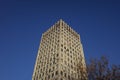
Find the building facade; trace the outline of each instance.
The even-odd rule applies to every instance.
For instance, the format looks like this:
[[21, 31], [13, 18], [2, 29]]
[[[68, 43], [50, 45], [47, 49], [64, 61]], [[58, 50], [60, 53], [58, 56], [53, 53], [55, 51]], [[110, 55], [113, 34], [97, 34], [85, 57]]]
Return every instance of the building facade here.
[[42, 35], [42, 36], [39, 49], [38, 52], [37, 59], [36, 57], [36, 62], [34, 68], [33, 77], [32, 75], [32, 80], [83, 80], [87, 79], [86, 74], [86, 67], [85, 60], [84, 56], [83, 49], [80, 39], [80, 35], [77, 33], [63, 21], [61, 20], [58, 21], [58, 22], [45, 32]]

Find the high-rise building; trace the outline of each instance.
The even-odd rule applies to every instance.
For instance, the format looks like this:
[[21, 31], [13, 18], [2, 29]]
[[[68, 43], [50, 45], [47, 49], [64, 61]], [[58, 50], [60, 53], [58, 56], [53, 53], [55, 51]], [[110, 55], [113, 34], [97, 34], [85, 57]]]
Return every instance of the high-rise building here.
[[42, 35], [42, 36], [39, 49], [38, 51], [38, 55], [37, 56], [36, 61], [32, 78], [32, 80], [84, 80], [82, 79], [86, 80], [87, 79], [86, 74], [86, 67], [85, 60], [84, 56], [83, 49], [80, 39], [80, 35], [76, 32], [63, 21], [60, 19], [58, 22], [45, 32]]

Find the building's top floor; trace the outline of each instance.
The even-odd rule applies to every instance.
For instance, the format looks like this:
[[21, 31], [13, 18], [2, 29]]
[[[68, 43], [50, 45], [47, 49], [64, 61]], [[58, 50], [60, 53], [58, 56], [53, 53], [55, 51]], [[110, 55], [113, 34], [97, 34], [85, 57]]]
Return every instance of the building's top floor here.
[[58, 29], [59, 27], [60, 31], [63, 29], [65, 29], [69, 31], [74, 35], [77, 37], [81, 36], [74, 30], [66, 23], [61, 19], [58, 21], [45, 32], [42, 34], [45, 35], [49, 34], [50, 31], [55, 31], [57, 27]]

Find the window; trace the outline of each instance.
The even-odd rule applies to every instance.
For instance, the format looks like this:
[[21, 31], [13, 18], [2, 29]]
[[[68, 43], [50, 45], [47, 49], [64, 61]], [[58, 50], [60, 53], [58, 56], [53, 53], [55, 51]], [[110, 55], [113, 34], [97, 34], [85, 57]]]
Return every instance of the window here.
[[54, 75], [54, 73], [52, 73], [52, 78]]
[[62, 70], [61, 72], [60, 72], [62, 76], [63, 74]]
[[63, 44], [61, 44], [61, 47], [63, 47]]
[[50, 79], [50, 75], [48, 75], [48, 79]]
[[66, 49], [66, 47], [63, 48]]
[[59, 80], [64, 80], [62, 78]]
[[49, 69], [49, 73], [51, 70], [52, 69]]
[[58, 71], [56, 71], [56, 75], [58, 75]]
[[60, 50], [63, 51], [63, 49]]
[[58, 58], [58, 54], [57, 52], [57, 56]]
[[70, 76], [68, 74], [68, 79], [70, 80]]
[[69, 51], [69, 49], [66, 50]]

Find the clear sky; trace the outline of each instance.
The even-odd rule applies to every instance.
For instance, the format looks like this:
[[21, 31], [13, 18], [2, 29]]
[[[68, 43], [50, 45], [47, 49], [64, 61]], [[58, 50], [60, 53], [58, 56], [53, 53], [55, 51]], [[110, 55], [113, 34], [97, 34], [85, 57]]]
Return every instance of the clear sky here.
[[39, 45], [41, 37], [41, 34], [44, 32], [60, 19], [62, 19], [81, 35], [81, 40], [83, 45], [86, 61], [87, 63], [90, 58], [97, 58], [103, 55], [109, 57], [110, 63], [113, 64], [120, 64], [120, 2], [116, 0], [94, 0], [96, 1], [88, 0], [53, 0], [42, 0], [37, 0], [39, 1], [33, 0], [4, 0], [0, 0], [0, 80], [31, 80], [32, 75]]

